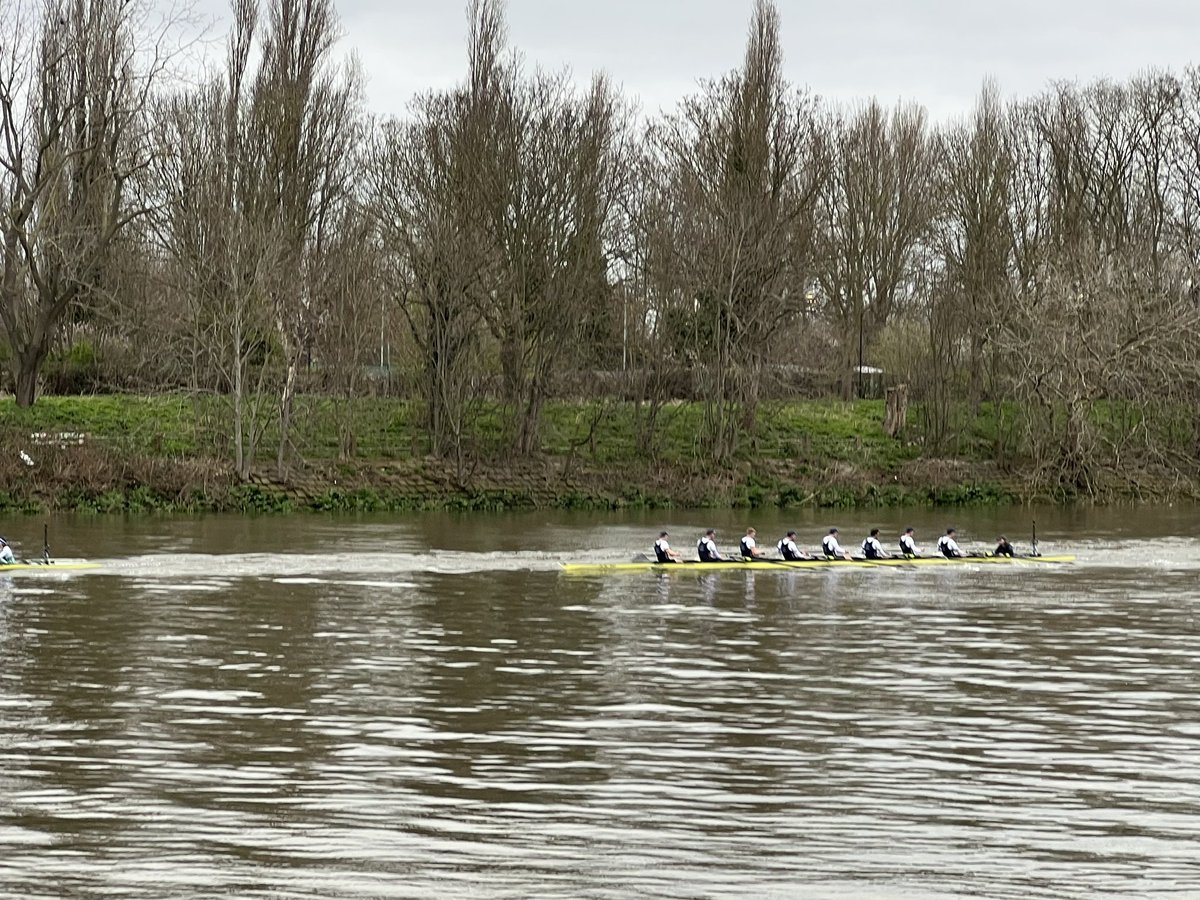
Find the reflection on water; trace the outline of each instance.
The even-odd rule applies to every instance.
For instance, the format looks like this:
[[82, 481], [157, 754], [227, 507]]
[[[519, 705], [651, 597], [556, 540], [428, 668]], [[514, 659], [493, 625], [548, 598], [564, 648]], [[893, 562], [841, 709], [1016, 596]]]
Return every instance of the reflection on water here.
[[[399, 523], [376, 525], [338, 548], [344, 567], [272, 552], [270, 520], [195, 571], [188, 524], [155, 523], [151, 542], [174, 530], [175, 554], [107, 552], [109, 575], [0, 583], [0, 895], [30, 897], [286, 897], [575, 896], [1065, 897], [1183, 895], [1200, 883], [1200, 698], [1193, 540], [1149, 543], [1114, 535], [1082, 548], [1080, 564], [1062, 569], [655, 574], [565, 579], [541, 561], [562, 555], [554, 545], [506, 554], [504, 564], [437, 571], [402, 562], [420, 540]], [[557, 535], [612, 554], [629, 551], [604, 523]], [[448, 569], [482, 537], [471, 532], [437, 561]], [[404, 545], [390, 571], [379, 543], [390, 527]], [[262, 578], [243, 571], [248, 556], [264, 561]]]

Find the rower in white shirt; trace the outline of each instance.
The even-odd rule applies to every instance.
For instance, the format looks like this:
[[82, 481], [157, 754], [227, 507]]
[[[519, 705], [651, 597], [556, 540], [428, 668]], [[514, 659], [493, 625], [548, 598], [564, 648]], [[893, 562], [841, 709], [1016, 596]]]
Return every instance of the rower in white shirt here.
[[917, 557], [921, 556], [921, 552], [915, 543], [914, 530], [912, 527], [907, 527], [899, 540], [899, 546], [901, 554], [906, 557]]
[[964, 556], [963, 552], [955, 540], [957, 531], [953, 528], [948, 528], [946, 534], [939, 538], [937, 545], [937, 550], [939, 554], [948, 558], [959, 558]]
[[778, 541], [777, 548], [781, 556], [784, 560], [795, 561], [806, 559], [795, 542], [796, 532], [790, 529], [782, 540]]
[[699, 540], [697, 544], [697, 553], [698, 557], [701, 562], [718, 562], [724, 559], [717, 549], [715, 542], [715, 530], [710, 528], [705, 533]]
[[878, 538], [880, 532], [880, 528], [873, 528], [870, 532], [869, 537], [863, 541], [861, 548], [866, 559], [870, 560], [885, 559], [886, 555]]
[[679, 554], [671, 548], [668, 539], [668, 531], [662, 531], [654, 544], [654, 549], [656, 561], [660, 563], [667, 563], [680, 562], [681, 558]]
[[852, 558], [850, 554], [841, 547], [838, 540], [838, 536], [839, 532], [837, 528], [831, 528], [829, 532], [822, 540], [822, 550], [826, 559], [832, 559], [843, 558], [848, 560]]
[[745, 536], [740, 541], [739, 551], [743, 559], [753, 559], [763, 555], [761, 551], [757, 549], [756, 540], [756, 530], [752, 527], [747, 529]]

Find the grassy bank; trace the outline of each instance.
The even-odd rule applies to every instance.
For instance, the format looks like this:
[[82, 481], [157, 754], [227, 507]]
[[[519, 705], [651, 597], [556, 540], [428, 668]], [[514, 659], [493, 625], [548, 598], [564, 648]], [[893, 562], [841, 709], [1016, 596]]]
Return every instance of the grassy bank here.
[[[696, 404], [675, 404], [664, 411], [653, 459], [636, 451], [634, 407], [607, 403], [597, 427], [596, 406], [555, 402], [546, 410], [541, 453], [535, 459], [505, 460], [498, 415], [484, 415], [476, 437], [478, 461], [457, 471], [427, 455], [417, 407], [399, 400], [363, 399], [337, 408], [329, 398], [299, 398], [294, 441], [303, 459], [280, 480], [269, 457], [264, 456], [248, 484], [233, 478], [226, 412], [217, 398], [182, 396], [41, 397], [32, 409], [18, 409], [11, 400], [0, 401], [0, 509], [11, 511], [88, 510], [104, 513], [163, 511], [421, 510], [430, 509], [736, 507], [837, 507], [1001, 503], [1022, 499], [1019, 488], [1002, 478], [982, 455], [951, 460], [923, 458], [918, 446], [889, 438], [882, 430], [881, 401], [779, 403], [762, 409], [758, 433], [732, 464], [716, 471], [697, 442], [702, 409]], [[339, 420], [352, 422], [357, 452], [352, 459], [339, 459]], [[261, 446], [272, 449], [276, 442], [268, 427]]]

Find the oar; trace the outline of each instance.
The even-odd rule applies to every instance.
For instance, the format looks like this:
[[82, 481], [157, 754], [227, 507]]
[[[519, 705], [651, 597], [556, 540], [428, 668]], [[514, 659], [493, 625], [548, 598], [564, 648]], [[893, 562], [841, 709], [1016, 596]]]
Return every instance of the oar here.
[[42, 563], [48, 565], [51, 563], [50, 556], [50, 550], [48, 540], [48, 523], [44, 523], [43, 544]]
[[1038, 543], [1036, 531], [1036, 519], [1032, 519], [1032, 551], [1031, 555], [1034, 557], [1039, 557], [1041, 555], [1038, 549]]

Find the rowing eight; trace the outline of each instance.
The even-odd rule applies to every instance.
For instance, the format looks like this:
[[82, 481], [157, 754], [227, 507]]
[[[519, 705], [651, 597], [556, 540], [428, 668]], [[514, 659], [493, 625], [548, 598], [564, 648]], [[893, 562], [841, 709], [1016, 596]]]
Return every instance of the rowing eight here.
[[729, 559], [717, 562], [705, 562], [687, 561], [675, 563], [661, 563], [649, 560], [620, 563], [565, 563], [561, 565], [566, 574], [598, 574], [612, 572], [654, 571], [658, 572], [754, 570], [759, 571], [786, 569], [863, 568], [879, 568], [919, 566], [971, 565], [975, 564], [998, 565], [1057, 564], [1075, 562], [1075, 556], [1069, 555], [1049, 556], [969, 556], [954, 558], [939, 556], [913, 557], [895, 557], [873, 560], [861, 558], [843, 559], [770, 560], [758, 558], [751, 560]]

